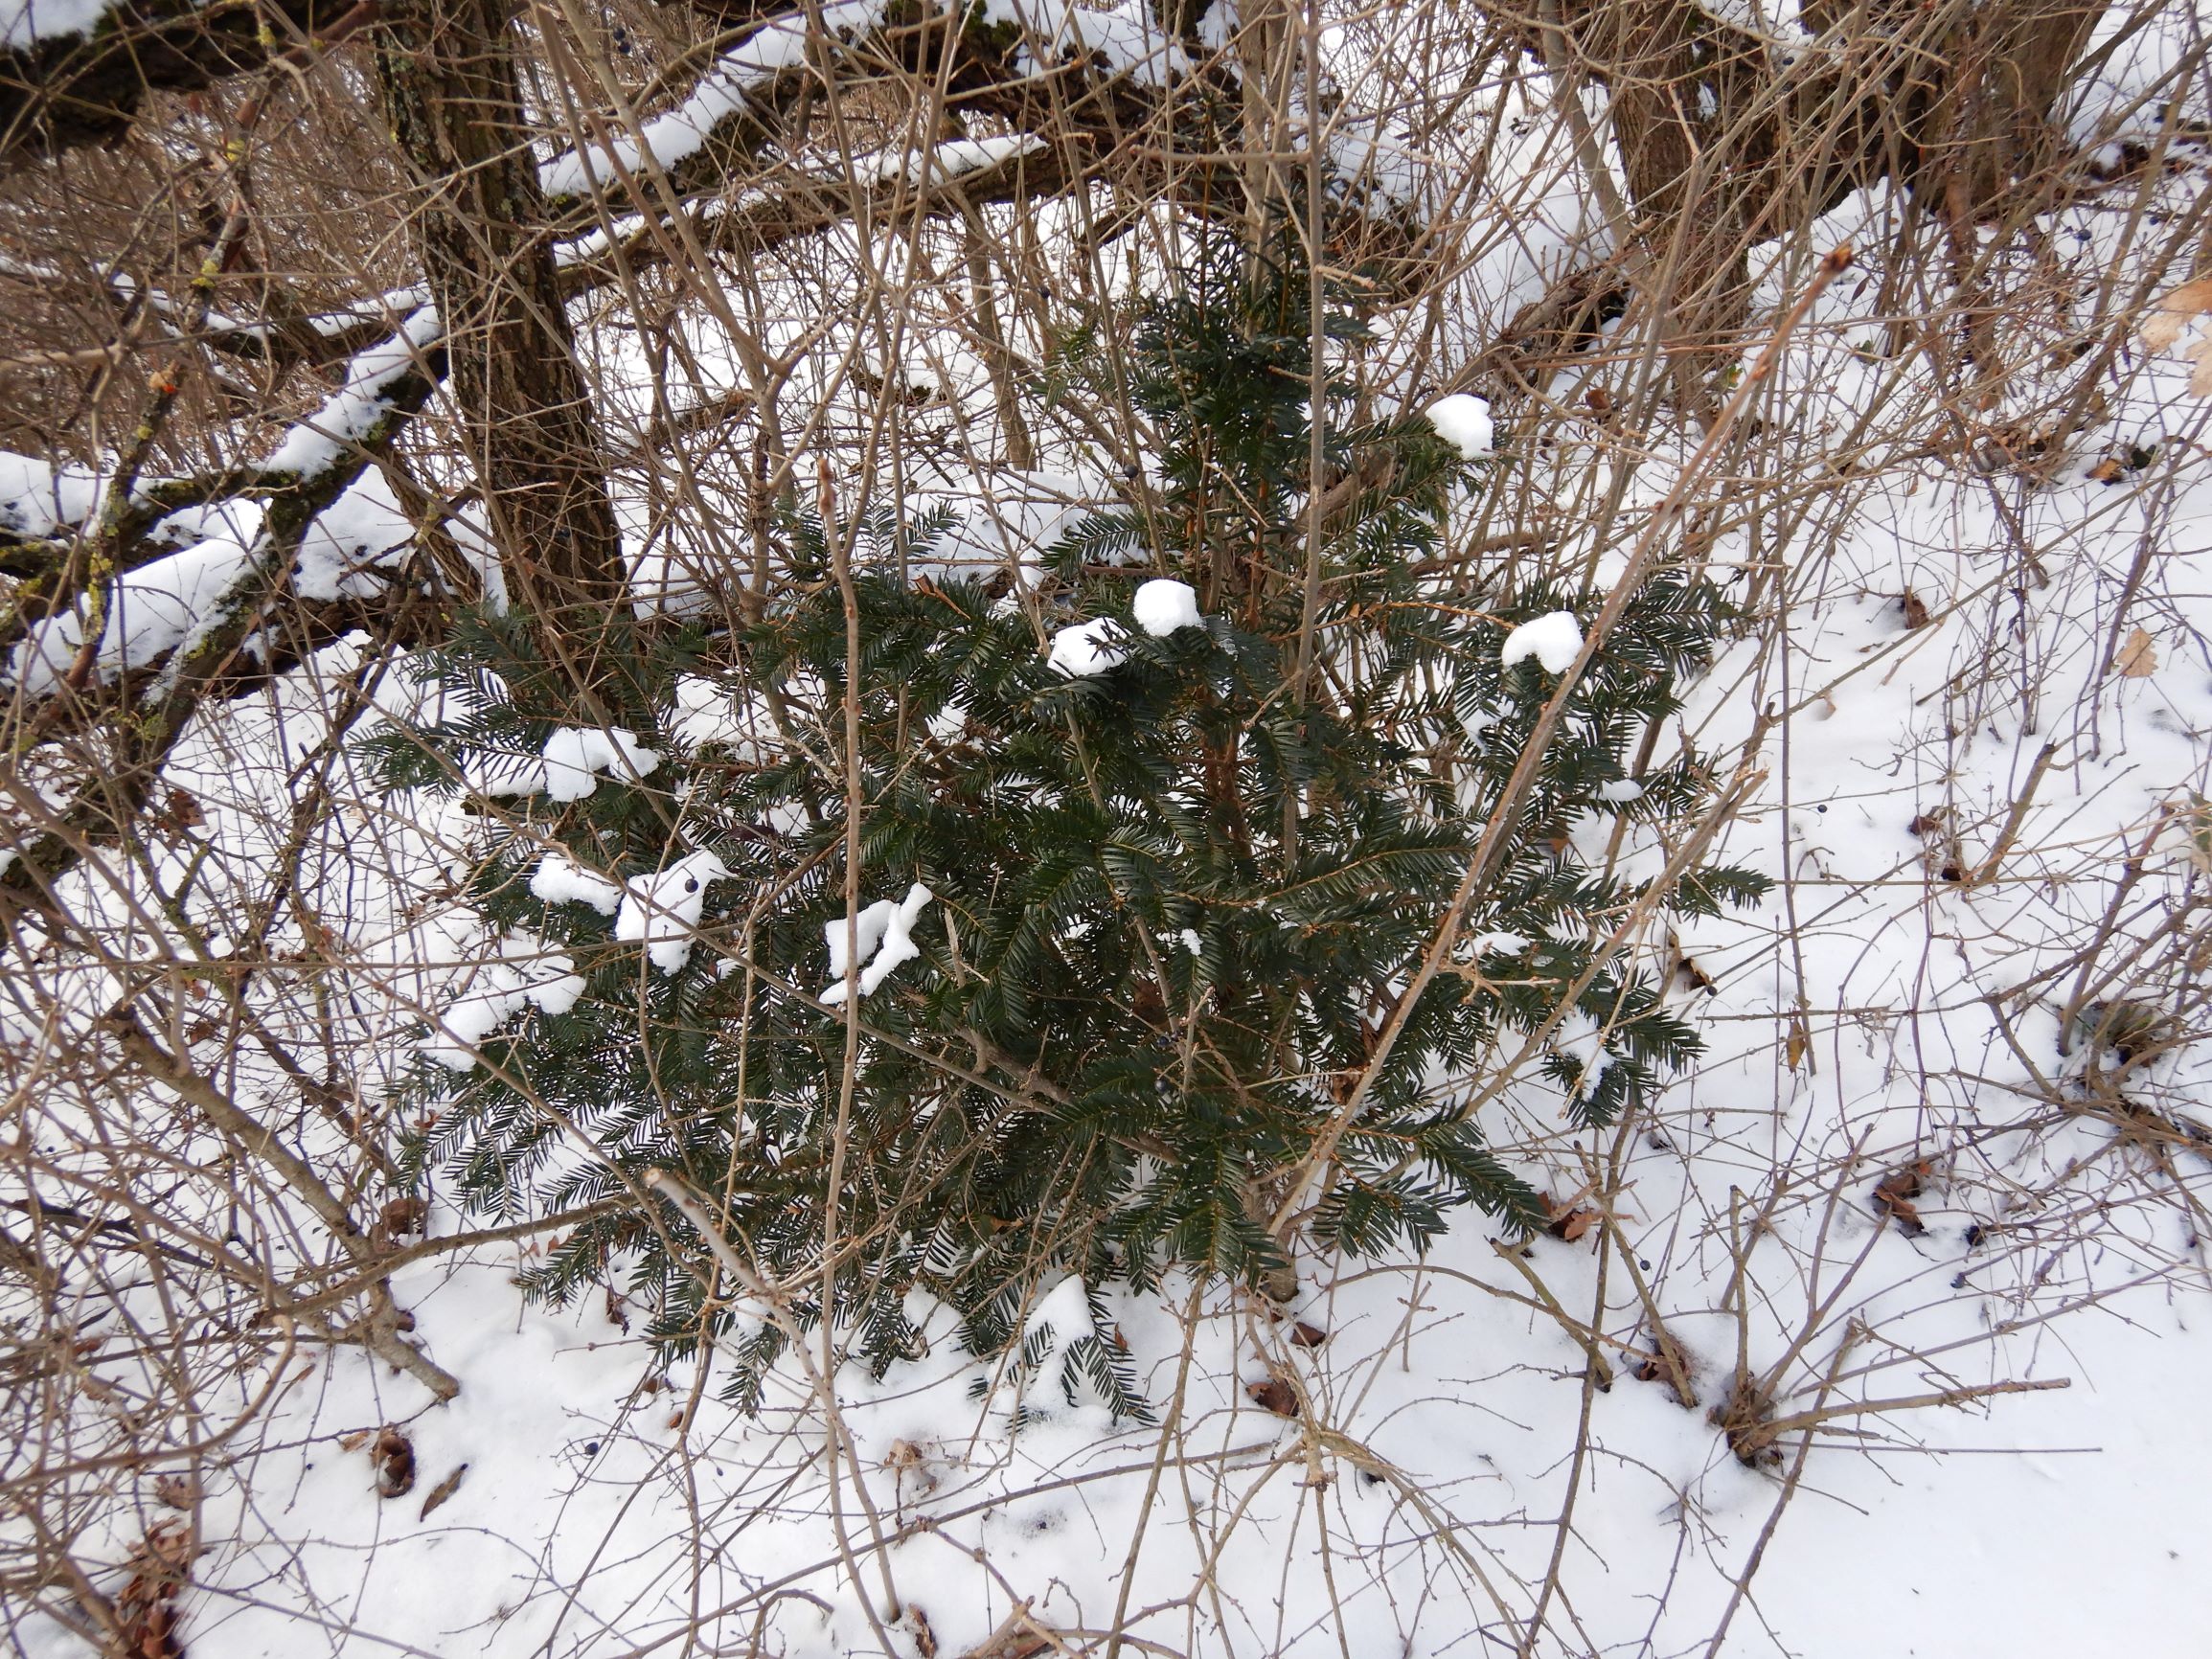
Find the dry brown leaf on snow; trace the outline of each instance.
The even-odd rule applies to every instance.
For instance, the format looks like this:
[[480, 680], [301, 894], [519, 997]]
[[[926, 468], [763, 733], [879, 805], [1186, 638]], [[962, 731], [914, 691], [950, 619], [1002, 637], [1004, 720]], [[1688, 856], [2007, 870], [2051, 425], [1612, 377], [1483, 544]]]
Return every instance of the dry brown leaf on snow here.
[[2173, 345], [2188, 323], [2200, 315], [2212, 314], [2212, 276], [2198, 279], [2173, 290], [2156, 302], [2152, 314], [2139, 329], [2138, 335], [2143, 344], [2153, 350], [2163, 350]]
[[2142, 678], [2151, 676], [2156, 670], [2157, 658], [2154, 640], [2145, 628], [2138, 625], [2131, 631], [2114, 659], [2114, 670], [2125, 678]]
[[371, 1458], [376, 1473], [376, 1489], [380, 1496], [390, 1498], [403, 1495], [413, 1488], [416, 1478], [416, 1461], [411, 1440], [396, 1425], [388, 1425], [379, 1431], [371, 1449]]
[[1550, 1220], [1546, 1230], [1550, 1236], [1570, 1243], [1577, 1242], [1587, 1234], [1598, 1218], [1596, 1211], [1578, 1202], [1582, 1194], [1562, 1201], [1546, 1195], [1544, 1201]]

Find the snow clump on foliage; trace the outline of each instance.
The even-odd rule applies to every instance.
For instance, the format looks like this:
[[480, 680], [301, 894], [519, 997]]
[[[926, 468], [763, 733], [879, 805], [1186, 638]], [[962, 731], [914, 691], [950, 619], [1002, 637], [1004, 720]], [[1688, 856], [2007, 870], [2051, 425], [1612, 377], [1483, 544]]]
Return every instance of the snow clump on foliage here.
[[1546, 671], [1555, 675], [1564, 673], [1574, 663], [1582, 648], [1583, 637], [1575, 615], [1568, 611], [1553, 611], [1515, 627], [1502, 647], [1501, 665], [1507, 670], [1533, 655]]
[[679, 971], [688, 960], [693, 937], [703, 909], [707, 885], [714, 880], [727, 878], [732, 875], [714, 852], [694, 852], [659, 873], [634, 877], [628, 882], [616, 918], [616, 939], [623, 942], [645, 942], [650, 961], [666, 975]]
[[1049, 661], [1052, 668], [1070, 677], [1089, 677], [1105, 673], [1127, 660], [1128, 650], [1119, 643], [1121, 632], [1111, 619], [1103, 618], [1057, 631], [1050, 649]]
[[[858, 913], [852, 927], [861, 970], [858, 977], [859, 995], [864, 998], [874, 992], [896, 967], [921, 955], [910, 935], [921, 909], [934, 897], [929, 888], [916, 881], [902, 901], [879, 900]], [[842, 915], [823, 923], [829, 947], [831, 982], [820, 996], [824, 1004], [842, 1004], [846, 992], [848, 920]]]
[[1137, 625], [1153, 637], [1166, 637], [1180, 629], [1204, 625], [1195, 591], [1188, 583], [1169, 579], [1147, 580], [1136, 589], [1132, 603], [1132, 613]]
[[599, 772], [619, 766], [628, 776], [641, 779], [656, 770], [661, 757], [642, 745], [631, 732], [625, 729], [559, 728], [549, 737], [543, 750], [545, 764], [545, 791], [554, 801], [566, 802], [588, 797], [597, 787]]
[[1441, 436], [1457, 449], [1463, 460], [1473, 462], [1493, 455], [1494, 424], [1489, 403], [1482, 398], [1467, 394], [1452, 394], [1428, 406], [1426, 417]]

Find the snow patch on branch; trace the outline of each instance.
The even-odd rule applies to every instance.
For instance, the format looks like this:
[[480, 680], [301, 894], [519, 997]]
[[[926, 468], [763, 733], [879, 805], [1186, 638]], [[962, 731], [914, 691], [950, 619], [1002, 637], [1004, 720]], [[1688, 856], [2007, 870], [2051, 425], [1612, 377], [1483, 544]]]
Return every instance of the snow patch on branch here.
[[1198, 606], [1195, 590], [1187, 583], [1170, 579], [1155, 579], [1142, 583], [1133, 595], [1132, 615], [1138, 625], [1154, 638], [1164, 638], [1181, 629], [1203, 626], [1203, 618]]
[[1427, 407], [1426, 417], [1439, 435], [1458, 450], [1463, 460], [1471, 462], [1489, 458], [1494, 452], [1494, 427], [1490, 406], [1486, 400], [1469, 394], [1451, 394]]
[[419, 1046], [427, 1057], [454, 1071], [466, 1072], [477, 1065], [483, 1040], [529, 1003], [549, 1014], [563, 1014], [574, 1007], [586, 986], [570, 956], [550, 950], [534, 935], [518, 930], [499, 942], [499, 957], [482, 966], [463, 993], [435, 1013], [431, 1032]]
[[1101, 618], [1057, 631], [1051, 645], [1048, 661], [1052, 668], [1069, 678], [1098, 676], [1126, 662], [1129, 652], [1121, 642], [1122, 631], [1110, 618]]
[[[620, 173], [635, 176], [649, 154], [666, 170], [700, 151], [715, 128], [745, 107], [748, 92], [805, 61], [810, 24], [805, 14], [794, 14], [765, 25], [718, 59], [680, 106], [641, 123], [636, 133], [617, 138], [610, 148], [596, 146], [559, 156], [539, 166], [540, 183], [548, 196], [584, 195], [596, 182], [610, 182]], [[876, 27], [884, 11], [883, 0], [837, 0], [819, 9], [821, 24], [830, 34], [847, 34]]]
[[624, 885], [582, 869], [564, 853], [555, 850], [543, 855], [531, 879], [530, 892], [544, 903], [582, 902], [608, 917], [615, 916], [624, 901]]
[[98, 510], [105, 481], [90, 468], [69, 463], [57, 467], [42, 460], [10, 451], [0, 451], [0, 530], [30, 539], [44, 538], [64, 528], [84, 522]]
[[[878, 900], [858, 913], [854, 927], [859, 966], [858, 993], [863, 999], [873, 993], [895, 968], [922, 954], [910, 936], [916, 919], [934, 895], [924, 884], [914, 882], [903, 901]], [[823, 924], [830, 954], [830, 982], [819, 1000], [833, 1006], [843, 1003], [846, 992], [848, 924], [845, 917], [834, 918]]]
[[[97, 682], [109, 683], [121, 674], [148, 666], [184, 645], [227, 612], [229, 597], [263, 549], [258, 537], [251, 547], [234, 539], [217, 536], [125, 576], [108, 592], [104, 623], [91, 668]], [[85, 617], [75, 610], [40, 621], [10, 655], [3, 679], [32, 696], [43, 696], [57, 690], [74, 664], [85, 640]]]
[[601, 772], [613, 772], [636, 780], [651, 774], [660, 764], [660, 755], [641, 745], [634, 734], [626, 729], [559, 728], [550, 735], [544, 747], [545, 792], [555, 801], [565, 802], [585, 798], [595, 791]]
[[315, 415], [296, 424], [262, 466], [267, 471], [311, 478], [329, 469], [346, 450], [362, 441], [391, 411], [390, 394], [399, 380], [419, 366], [422, 353], [444, 337], [444, 326], [435, 307], [424, 306], [409, 315], [390, 338], [357, 354], [349, 365], [346, 384], [327, 400]]
[[1142, 86], [1162, 87], [1192, 73], [1194, 67], [1180, 43], [1162, 27], [1145, 0], [1122, 0], [1112, 6], [1094, 11], [1064, 0], [985, 0], [984, 16], [988, 23], [1018, 25], [1026, 34], [1020, 63], [1032, 74], [1075, 57], [1095, 57], [1111, 75], [1126, 76]]
[[951, 139], [920, 152], [908, 151], [879, 156], [872, 173], [865, 170], [864, 163], [855, 161], [855, 175], [874, 184], [940, 182], [962, 177], [1048, 148], [1039, 135], [1028, 132], [977, 139]]

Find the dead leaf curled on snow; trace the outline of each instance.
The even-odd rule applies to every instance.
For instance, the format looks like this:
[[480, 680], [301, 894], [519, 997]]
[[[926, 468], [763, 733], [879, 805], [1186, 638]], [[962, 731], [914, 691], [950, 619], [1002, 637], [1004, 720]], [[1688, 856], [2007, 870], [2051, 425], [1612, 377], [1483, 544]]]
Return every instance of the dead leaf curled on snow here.
[[1544, 1202], [1550, 1220], [1545, 1230], [1550, 1236], [1570, 1243], [1577, 1242], [1587, 1234], [1598, 1218], [1596, 1211], [1578, 1202], [1579, 1194], [1563, 1201], [1546, 1195]]
[[2157, 658], [2154, 640], [2146, 629], [2139, 625], [2131, 631], [2114, 659], [2114, 670], [2124, 678], [2147, 678], [2156, 670]]
[[465, 1462], [456, 1466], [427, 1494], [419, 1513], [419, 1519], [426, 1520], [431, 1513], [452, 1497], [459, 1488], [469, 1466]]
[[1264, 1380], [1248, 1383], [1245, 1393], [1254, 1402], [1270, 1412], [1286, 1418], [1298, 1417], [1298, 1406], [1295, 1392], [1288, 1381], [1279, 1376], [1271, 1376]]
[[1878, 1213], [1896, 1221], [1900, 1230], [1907, 1237], [1917, 1237], [1927, 1231], [1913, 1201], [1923, 1193], [1931, 1167], [1925, 1159], [1891, 1170], [1877, 1183], [1872, 1194], [1872, 1202]]
[[2203, 277], [2176, 288], [2155, 303], [2153, 313], [2138, 331], [2142, 344], [2153, 350], [2163, 350], [2173, 345], [2188, 323], [2199, 315], [2212, 314], [2212, 277]]
[[413, 1489], [416, 1479], [416, 1460], [411, 1441], [397, 1425], [387, 1425], [377, 1433], [371, 1449], [372, 1462], [376, 1473], [376, 1489], [380, 1496], [388, 1499], [403, 1495]]
[[[2155, 304], [2152, 314], [2137, 330], [2140, 341], [2152, 351], [2164, 351], [2175, 344], [2190, 322], [2212, 314], [2212, 276], [2199, 279], [2169, 292]], [[2205, 331], [2183, 353], [2194, 366], [2189, 390], [2195, 396], [2212, 396], [2212, 331]]]

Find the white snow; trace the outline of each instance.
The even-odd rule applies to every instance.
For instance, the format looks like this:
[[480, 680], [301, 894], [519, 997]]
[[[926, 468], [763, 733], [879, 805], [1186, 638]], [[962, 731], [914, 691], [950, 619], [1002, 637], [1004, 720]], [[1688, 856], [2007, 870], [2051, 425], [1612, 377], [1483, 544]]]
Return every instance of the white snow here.
[[1037, 134], [1025, 132], [976, 139], [951, 139], [919, 150], [907, 150], [877, 157], [872, 170], [856, 159], [855, 172], [877, 183], [946, 181], [1046, 149], [1045, 141]]
[[1562, 1056], [1581, 1064], [1581, 1073], [1573, 1088], [1576, 1094], [1586, 1094], [1597, 1087], [1612, 1062], [1612, 1057], [1604, 1046], [1605, 1029], [1592, 1017], [1579, 1009], [1572, 1009], [1561, 1020], [1552, 1036], [1553, 1045]]
[[1195, 590], [1185, 582], [1170, 579], [1153, 579], [1139, 585], [1132, 600], [1132, 613], [1137, 625], [1152, 637], [1166, 637], [1180, 629], [1203, 626], [1203, 618], [1199, 610]]
[[0, 0], [0, 45], [11, 51], [22, 50], [42, 39], [82, 34], [92, 30], [108, 8], [108, 0]]
[[[896, 967], [921, 955], [910, 932], [922, 909], [934, 898], [927, 886], [916, 881], [902, 901], [878, 900], [856, 913], [852, 927], [858, 952], [858, 992], [864, 998], [874, 992]], [[848, 921], [842, 915], [823, 923], [830, 953], [830, 980], [819, 1000], [832, 1005], [841, 1004], [846, 994]]]
[[1128, 653], [1119, 629], [1110, 618], [1102, 618], [1059, 630], [1053, 638], [1048, 658], [1051, 667], [1069, 677], [1088, 677], [1103, 674], [1126, 662]]
[[706, 889], [713, 881], [730, 878], [731, 874], [712, 851], [701, 850], [690, 853], [657, 873], [629, 879], [616, 916], [616, 938], [623, 942], [645, 942], [649, 960], [665, 974], [673, 974], [687, 963], [706, 898]]
[[[103, 684], [129, 670], [147, 667], [186, 643], [223, 613], [230, 597], [252, 567], [258, 552], [228, 538], [212, 538], [125, 575], [108, 591], [107, 611], [94, 666], [95, 678]], [[9, 657], [4, 679], [34, 696], [54, 691], [74, 663], [84, 637], [85, 619], [81, 607], [42, 621], [28, 632]]]
[[1641, 784], [1629, 780], [1617, 780], [1605, 783], [1597, 791], [1598, 798], [1604, 802], [1624, 804], [1635, 801], [1642, 797], [1644, 789]]
[[622, 884], [580, 868], [566, 853], [557, 850], [544, 853], [532, 876], [530, 891], [545, 903], [579, 902], [586, 904], [606, 916], [614, 916], [623, 902], [625, 890]]
[[1096, 1333], [1096, 1324], [1086, 1297], [1084, 1282], [1080, 1275], [1070, 1274], [1035, 1302], [1024, 1324], [1024, 1337], [1032, 1337], [1040, 1331], [1050, 1332], [1056, 1347], [1063, 1349], [1072, 1342]]
[[425, 1056], [449, 1069], [466, 1072], [477, 1065], [483, 1040], [528, 1003], [554, 1016], [569, 1011], [582, 995], [585, 981], [574, 972], [573, 959], [550, 949], [529, 933], [517, 929], [498, 943], [498, 956], [477, 968], [463, 992], [438, 1010], [431, 1030], [419, 1046]]
[[0, 449], [0, 528], [30, 539], [50, 536], [59, 528], [82, 523], [98, 510], [104, 481], [91, 469], [71, 463], [56, 467], [44, 460]]
[[[679, 107], [639, 123], [638, 132], [616, 138], [610, 153], [598, 146], [561, 155], [540, 165], [541, 187], [552, 196], [584, 194], [595, 179], [611, 184], [619, 172], [636, 177], [648, 153], [665, 169], [677, 165], [701, 149], [716, 127], [744, 108], [748, 91], [805, 62], [809, 34], [809, 16], [798, 11], [765, 24], [718, 59]], [[883, 12], [883, 0], [833, 0], [818, 9], [823, 30], [832, 34], [847, 34], [875, 27]]]
[[988, 22], [1017, 22], [1026, 34], [1020, 60], [1034, 73], [1077, 57], [1098, 58], [1109, 75], [1126, 76], [1142, 85], [1159, 87], [1191, 73], [1192, 66], [1180, 44], [1163, 30], [1145, 0], [1120, 0], [1095, 9], [1062, 0], [986, 0], [984, 14]]
[[371, 467], [311, 523], [302, 538], [294, 578], [295, 592], [310, 601], [375, 596], [385, 584], [375, 573], [400, 564], [414, 544], [417, 527], [402, 511], [382, 470]]
[[1562, 674], [1573, 665], [1583, 647], [1583, 638], [1577, 619], [1571, 611], [1554, 611], [1518, 625], [1510, 632], [1501, 649], [1501, 665], [1508, 670], [1533, 655], [1548, 673]]
[[567, 802], [588, 797], [596, 788], [600, 772], [608, 772], [620, 779], [633, 781], [650, 775], [660, 765], [660, 755], [644, 747], [634, 734], [626, 729], [559, 728], [549, 736], [543, 748], [545, 791], [555, 801]]
[[266, 471], [312, 477], [330, 466], [341, 453], [366, 436], [391, 411], [387, 396], [394, 382], [420, 365], [423, 353], [443, 336], [443, 325], [435, 307], [423, 306], [406, 317], [393, 336], [359, 353], [350, 362], [345, 385], [327, 399], [316, 414], [296, 424], [262, 465]]
[[1439, 434], [1456, 447], [1464, 460], [1475, 462], [1493, 454], [1494, 423], [1489, 403], [1483, 398], [1468, 394], [1450, 394], [1427, 407], [1426, 417]]

